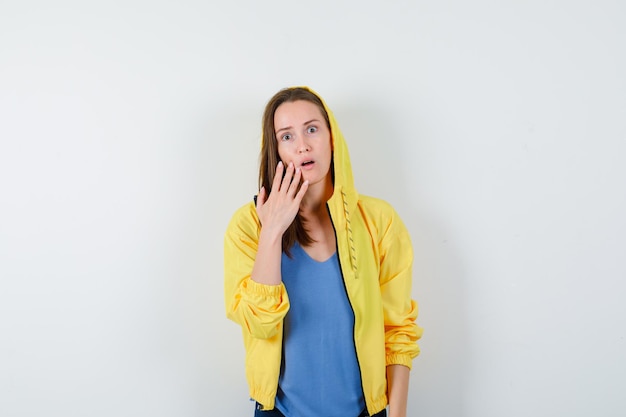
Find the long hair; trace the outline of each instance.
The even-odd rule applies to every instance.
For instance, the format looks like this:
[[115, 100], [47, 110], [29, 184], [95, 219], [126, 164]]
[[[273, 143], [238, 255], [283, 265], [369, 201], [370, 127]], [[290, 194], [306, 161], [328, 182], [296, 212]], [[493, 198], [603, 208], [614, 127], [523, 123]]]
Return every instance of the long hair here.
[[[277, 165], [280, 158], [278, 152], [277, 138], [275, 133], [274, 116], [277, 109], [280, 105], [286, 102], [292, 102], [302, 100], [310, 102], [316, 105], [319, 109], [330, 132], [330, 123], [328, 114], [324, 106], [322, 101], [316, 94], [305, 88], [299, 87], [294, 87], [281, 90], [270, 99], [265, 108], [262, 123], [262, 133], [263, 137], [260, 158], [259, 186], [263, 186], [269, 195], [275, 174]], [[283, 252], [290, 256], [290, 249], [296, 241], [305, 246], [314, 242], [314, 240], [307, 231], [303, 220], [299, 212], [292, 223], [284, 233], [282, 239], [282, 244]]]

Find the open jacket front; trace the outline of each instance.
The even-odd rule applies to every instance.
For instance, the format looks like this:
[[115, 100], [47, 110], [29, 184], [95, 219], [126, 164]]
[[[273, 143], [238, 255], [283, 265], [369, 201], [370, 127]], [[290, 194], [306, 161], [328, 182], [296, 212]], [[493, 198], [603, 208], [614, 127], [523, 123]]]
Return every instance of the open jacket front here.
[[[334, 192], [327, 204], [336, 234], [337, 252], [348, 297], [354, 313], [354, 344], [361, 374], [363, 392], [368, 412], [373, 415], [387, 406], [386, 366], [396, 364], [411, 367], [412, 359], [420, 353], [417, 343], [422, 331], [415, 323], [418, 305], [411, 298], [411, 281], [413, 256], [410, 238], [404, 225], [394, 209], [384, 201], [358, 194], [354, 186], [351, 166], [346, 143], [330, 110], [325, 104], [329, 117], [333, 144]], [[246, 353], [245, 369], [251, 397], [268, 409], [274, 408], [281, 365], [283, 329], [283, 320], [289, 309], [289, 299], [284, 285], [262, 285], [251, 280], [261, 226], [252, 201], [236, 211], [229, 224], [225, 236], [224, 256], [225, 280], [225, 303], [227, 317], [241, 325]]]

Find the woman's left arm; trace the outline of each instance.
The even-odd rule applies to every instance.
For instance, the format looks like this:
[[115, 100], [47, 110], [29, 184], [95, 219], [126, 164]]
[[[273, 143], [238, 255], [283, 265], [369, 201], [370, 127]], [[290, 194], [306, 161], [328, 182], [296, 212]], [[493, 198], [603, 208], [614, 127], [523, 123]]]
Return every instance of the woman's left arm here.
[[390, 365], [386, 367], [387, 377], [387, 385], [389, 408], [389, 417], [406, 417], [408, 392], [410, 369], [403, 365]]
[[390, 207], [388, 214], [386, 227], [379, 243], [380, 263], [380, 284], [385, 326], [385, 341], [388, 397], [390, 417], [405, 417], [406, 413], [410, 370], [413, 358], [419, 354], [419, 347], [416, 342], [421, 336], [422, 330], [416, 323], [418, 310], [417, 304], [412, 298], [412, 273], [413, 253], [410, 237], [404, 224], [394, 209]]

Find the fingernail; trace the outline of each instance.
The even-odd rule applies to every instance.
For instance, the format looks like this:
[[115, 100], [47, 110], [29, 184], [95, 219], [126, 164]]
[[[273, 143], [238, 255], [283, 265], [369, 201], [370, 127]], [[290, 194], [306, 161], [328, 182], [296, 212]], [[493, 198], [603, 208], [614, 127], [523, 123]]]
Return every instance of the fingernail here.
[[278, 166], [281, 166], [282, 165], [282, 161], [279, 161], [278, 164]]
[[300, 173], [300, 168], [298, 168], [300, 167], [296, 168], [296, 174]]

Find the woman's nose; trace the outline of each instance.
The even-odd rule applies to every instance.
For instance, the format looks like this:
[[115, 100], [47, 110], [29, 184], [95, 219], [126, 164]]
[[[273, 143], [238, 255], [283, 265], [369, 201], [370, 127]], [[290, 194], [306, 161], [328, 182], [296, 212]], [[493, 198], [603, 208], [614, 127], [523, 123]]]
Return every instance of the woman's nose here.
[[306, 152], [310, 150], [310, 148], [308, 144], [304, 138], [300, 136], [299, 135], [296, 139], [296, 148], [298, 152], [299, 153]]

